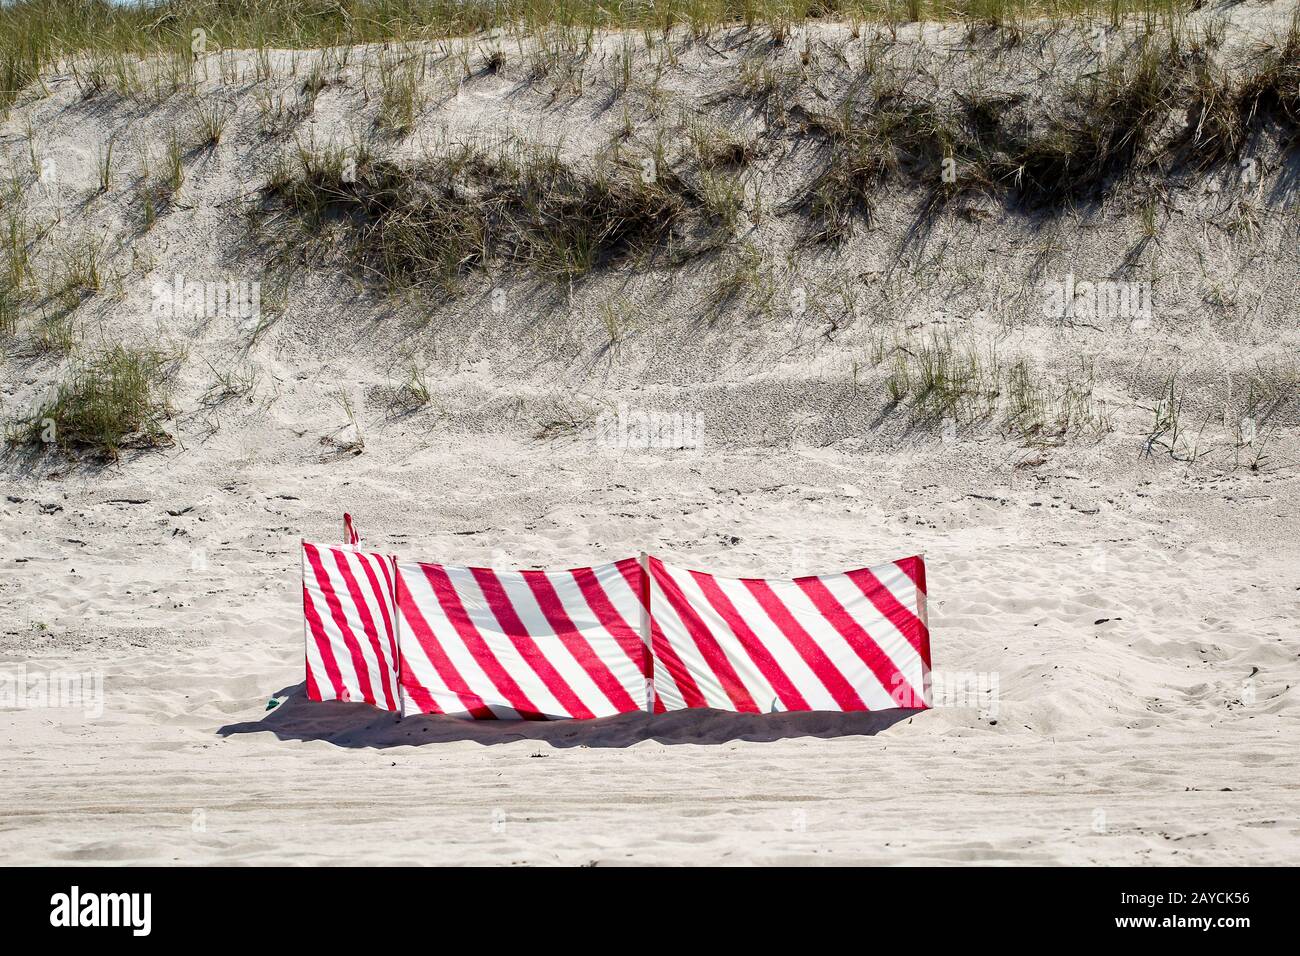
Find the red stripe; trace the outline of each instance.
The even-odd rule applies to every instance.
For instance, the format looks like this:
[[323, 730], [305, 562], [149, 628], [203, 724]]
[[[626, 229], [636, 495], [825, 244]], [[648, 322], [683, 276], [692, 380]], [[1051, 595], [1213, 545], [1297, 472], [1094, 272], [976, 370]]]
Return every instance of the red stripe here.
[[[651, 632], [652, 660], [656, 657], [664, 662], [665, 667], [681, 694], [687, 708], [707, 708], [709, 705], [686, 667], [663, 633], [649, 608], [648, 613]], [[631, 560], [629, 564], [620, 561], [619, 569], [638, 598], [642, 601], [642, 570], [639, 562]], [[648, 559], [652, 567], [659, 560], [652, 557]], [[656, 687], [656, 708], [661, 707]]]
[[916, 605], [918, 610], [917, 633], [919, 644], [918, 650], [928, 672], [931, 666], [931, 653], [927, 617], [924, 611], [928, 593], [926, 578], [926, 570], [923, 556], [918, 555], [895, 562], [912, 580], [917, 589]]
[[[571, 571], [588, 605], [606, 631], [611, 635], [644, 677], [649, 677], [651, 670], [649, 650], [639, 635], [625, 620], [612, 603], [592, 569], [582, 568]], [[634, 559], [630, 559], [633, 566], [640, 567]], [[620, 561], [619, 570], [625, 572]]]
[[766, 581], [759, 579], [744, 579], [743, 582], [782, 634], [788, 639], [844, 711], [868, 709], [843, 675], [776, 596]]
[[[334, 700], [343, 696], [344, 684], [328, 638], [324, 631], [323, 624], [311, 598], [304, 580], [303, 590], [304, 614], [326, 671], [327, 676], [334, 691]], [[311, 669], [309, 659], [307, 674], [309, 699], [323, 700]]]
[[917, 616], [903, 606], [879, 580], [870, 569], [860, 569], [846, 574], [872, 603], [904, 636], [920, 655], [926, 669], [930, 668], [928, 633]]
[[[401, 661], [397, 645], [397, 635], [395, 622], [389, 619], [388, 612], [388, 605], [394, 601], [395, 590], [393, 581], [389, 571], [390, 559], [383, 555], [372, 553], [367, 556], [378, 565], [385, 581], [384, 595], [389, 599], [381, 602], [381, 607], [388, 630], [388, 635], [390, 651], [390, 660], [397, 662]], [[377, 581], [375, 581], [376, 593], [380, 593]]]
[[456, 590], [442, 566], [429, 564], [420, 564], [446, 616], [469, 651], [501, 694], [508, 705], [526, 719], [545, 719], [545, 715], [536, 707], [499, 662], [469, 617]]
[[693, 578], [716, 612], [720, 615], [777, 694], [785, 709], [793, 711], [807, 711], [813, 709], [755, 633], [751, 630], [713, 576], [700, 571], [691, 571]]
[[[395, 631], [389, 608], [392, 598], [392, 585], [384, 568], [388, 561], [384, 556], [378, 554], [357, 552], [356, 556], [367, 577], [373, 595], [379, 606], [384, 625], [384, 643], [388, 648], [378, 652], [381, 665], [386, 665], [391, 673], [395, 674], [397, 670], [397, 655], [395, 649]], [[372, 562], [379, 565], [385, 580], [382, 586], [372, 566]]]
[[400, 652], [396, 604], [396, 589], [394, 580], [395, 570], [389, 570], [396, 559], [388, 556], [372, 553], [371, 556], [378, 565], [383, 575], [387, 589], [386, 593], [393, 608], [391, 624], [388, 631], [390, 654], [394, 672], [397, 676], [396, 682], [399, 689], [398, 702], [398, 711], [403, 710], [403, 703], [400, 692], [403, 683], [402, 676], [403, 659]]
[[320, 691], [315, 680], [309, 659], [305, 659], [305, 665], [307, 699], [315, 701], [321, 701]]
[[371, 703], [376, 701], [370, 684], [368, 671], [358, 641], [349, 626], [337, 595], [314, 545], [304, 543], [304, 549], [314, 570], [318, 584], [325, 598], [333, 620], [340, 632], [351, 659], [364, 701]]
[[[396, 710], [391, 670], [388, 665], [381, 647], [377, 630], [364, 595], [357, 582], [343, 551], [333, 550], [333, 555], [341, 573], [375, 655], [376, 665], [380, 671], [386, 701], [389, 710]], [[370, 575], [371, 584], [376, 588], [374, 593], [378, 593], [377, 583], [363, 560], [362, 564]]]
[[[592, 569], [576, 569], [572, 572], [587, 603], [607, 632], [611, 634], [633, 663], [644, 680], [650, 681], [653, 673], [653, 661], [650, 649], [637, 630], [633, 629], [615, 607]], [[629, 558], [615, 563], [615, 568], [623, 579], [630, 585], [640, 604], [645, 605], [639, 582], [642, 578], [640, 561]], [[655, 704], [664, 712], [652, 684], [651, 689]]]
[[[419, 681], [417, 677], [408, 669], [404, 668], [399, 674], [399, 684], [404, 692], [405, 696], [415, 703], [417, 712], [424, 714], [443, 714], [443, 710], [430, 693]], [[491, 719], [494, 715], [488, 710], [482, 719]], [[479, 713], [473, 716], [480, 717]]]
[[471, 568], [471, 572], [479, 586], [490, 610], [504, 633], [511, 641], [521, 656], [543, 682], [549, 691], [570, 717], [578, 719], [589, 719], [595, 716], [540, 649], [518, 615], [496, 572], [488, 568]]
[[[468, 688], [467, 683], [447, 656], [419, 608], [400, 571], [397, 576], [397, 593], [398, 607], [419, 644], [423, 649], [446, 689], [457, 696], [466, 712], [478, 719], [495, 719], [495, 713], [475, 694]], [[442, 711], [425, 688], [421, 685], [412, 671], [403, 669], [403, 686], [423, 713], [436, 713]]]
[[[844, 639], [861, 660], [866, 664], [887, 694], [902, 706], [913, 707], [917, 701], [924, 701], [924, 696], [919, 694], [871, 635], [852, 616], [817, 577], [808, 577], [795, 580], [821, 614]], [[906, 697], [900, 691], [906, 690]]]
[[[401, 681], [403, 689], [415, 703], [420, 714], [441, 714], [445, 713], [430, 693], [408, 674]], [[494, 719], [495, 715], [488, 711], [486, 715], [473, 715], [478, 719]]]
[[[521, 575], [532, 591], [547, 622], [575, 659], [619, 713], [634, 711], [640, 709], [572, 621], [547, 574], [540, 571], [522, 571]], [[570, 573], [576, 577], [579, 571], [589, 571], [592, 569], [578, 569]]]
[[[421, 685], [413, 673], [403, 667], [399, 672], [398, 682], [407, 696], [415, 702], [418, 712], [427, 714], [429, 713], [440, 714], [444, 712], [426, 688]], [[403, 588], [402, 581], [399, 575], [395, 598], [395, 614], [404, 613], [402, 609], [402, 594]], [[418, 615], [418, 609], [413, 612]]]
[[655, 582], [659, 585], [671, 607], [675, 610], [708, 667], [712, 670], [737, 712], [757, 713], [762, 712], [744, 686], [733, 666], [705, 623], [701, 620], [661, 562], [655, 560], [651, 566]]
[[922, 592], [926, 591], [924, 559], [918, 555], [893, 562], [912, 580], [915, 586]]

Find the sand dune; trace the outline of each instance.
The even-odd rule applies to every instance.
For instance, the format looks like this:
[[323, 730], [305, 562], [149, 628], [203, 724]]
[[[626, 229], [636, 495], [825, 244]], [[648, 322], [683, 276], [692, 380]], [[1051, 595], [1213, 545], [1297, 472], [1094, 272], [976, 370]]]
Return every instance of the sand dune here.
[[[102, 236], [109, 282], [70, 313], [82, 340], [72, 357], [31, 349], [43, 307], [31, 304], [3, 359], [4, 417], [28, 410], [81, 356], [109, 343], [156, 344], [178, 352], [167, 448], [128, 451], [115, 463], [20, 447], [5, 451], [0, 507], [0, 674], [85, 674], [103, 706], [0, 708], [0, 851], [8, 863], [480, 863], [507, 864], [733, 863], [1284, 864], [1300, 860], [1300, 584], [1294, 151], [1269, 151], [1258, 193], [1206, 193], [1200, 181], [1172, 186], [1157, 239], [1143, 239], [1138, 202], [1124, 195], [1049, 217], [978, 201], [940, 216], [918, 240], [917, 193], [895, 183], [866, 227], [840, 248], [804, 243], [805, 214], [785, 206], [824, 155], [742, 97], [722, 98], [751, 56], [798, 66], [799, 43], [774, 51], [738, 28], [701, 45], [684, 39], [657, 95], [771, 142], [755, 166], [772, 188], [771, 214], [746, 234], [766, 255], [776, 305], [732, 302], [720, 317], [707, 312], [719, 261], [620, 263], [564, 290], [515, 270], [476, 278], [451, 302], [383, 294], [339, 261], [312, 262], [297, 272], [274, 324], [253, 336], [237, 317], [159, 317], [150, 290], [174, 277], [269, 277], [264, 248], [246, 230], [256, 191], [294, 137], [260, 132], [256, 79], [224, 83], [215, 69], [195, 95], [229, 104], [233, 120], [218, 145], [190, 156], [181, 201], [142, 229], [130, 149], [118, 185], [98, 196], [92, 145], [113, 132], [156, 149], [188, 114], [186, 102], [83, 97], [64, 67], [0, 124], [0, 152], [21, 163], [30, 119], [41, 150], [68, 157], [72, 204], [48, 220], [51, 244]], [[508, 567], [573, 567], [643, 551], [724, 574], [799, 574], [856, 567], [920, 552], [927, 556], [934, 666], [950, 696], [929, 712], [739, 716], [710, 712], [539, 725], [393, 717], [363, 706], [304, 700], [298, 539], [337, 540], [341, 512], [354, 513], [369, 545], [417, 558]], [[1025, 441], [977, 416], [949, 432], [890, 398], [872, 350], [947, 334], [1029, 359], [1053, 382], [1091, 362], [1087, 402], [1106, 405], [1107, 428]], [[604, 38], [588, 91], [568, 96], [512, 58], [502, 76], [430, 71], [430, 97], [414, 133], [387, 146], [398, 159], [471, 131], [544, 139], [579, 160], [605, 147], [625, 120], [608, 85], [618, 38]], [[1118, 276], [1124, 268], [1157, 282], [1153, 327], [1045, 318], [1038, 291], [1053, 276]], [[607, 448], [591, 440], [591, 422], [621, 406], [702, 415], [702, 448]], [[364, 90], [363, 49], [293, 134], [320, 140], [371, 127], [377, 96]], [[956, 48], [994, 57], [995, 39], [968, 39], [964, 27], [902, 27], [888, 54], [920, 76], [967, 69]], [[815, 29], [818, 92], [837, 97], [856, 77], [866, 42], [831, 24]], [[1284, 21], [1278, 10], [1230, 7], [1226, 50], [1245, 50]], [[1187, 401], [1181, 438], [1152, 447], [1152, 423], [1173, 371]], [[1034, 94], [1028, 43], [999, 55], [996, 82]], [[1256, 444], [1233, 434], [1249, 396], [1267, 386], [1273, 399]], [[298, 101], [314, 52], [290, 69], [284, 53], [271, 91]], [[425, 371], [430, 400], [402, 409], [392, 399], [412, 363]], [[1088, 67], [1077, 35], [1044, 31], [1064, 70]], [[612, 336], [601, 308], [625, 298], [636, 320]], [[637, 91], [636, 137], [650, 136], [654, 101]], [[231, 369], [252, 376], [247, 391], [222, 394], [216, 376]], [[1245, 202], [1258, 220], [1248, 236], [1224, 227]], [[818, 95], [802, 80], [790, 102], [816, 108]], [[785, 306], [791, 288], [811, 290], [805, 312]]]

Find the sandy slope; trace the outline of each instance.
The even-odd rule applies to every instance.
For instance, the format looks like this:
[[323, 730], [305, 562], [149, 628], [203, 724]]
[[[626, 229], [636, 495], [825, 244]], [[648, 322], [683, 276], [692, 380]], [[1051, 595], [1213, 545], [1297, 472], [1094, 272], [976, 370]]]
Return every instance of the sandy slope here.
[[[756, 230], [783, 282], [824, 290], [848, 276], [864, 297], [861, 318], [818, 291], [807, 314], [770, 313], [699, 322], [709, 265], [601, 276], [566, 296], [508, 275], [509, 312], [493, 313], [487, 283], [439, 310], [358, 292], [328, 268], [303, 275], [281, 320], [251, 348], [236, 320], [160, 321], [149, 310], [152, 283], [173, 276], [261, 275], [243, 237], [244, 201], [281, 145], [257, 134], [252, 82], [227, 88], [214, 78], [206, 92], [238, 108], [222, 145], [191, 163], [185, 205], [138, 233], [129, 180], [95, 199], [93, 159], [73, 168], [79, 200], [55, 225], [55, 238], [95, 229], [111, 237], [121, 288], [89, 300], [76, 313], [88, 342], [153, 341], [187, 346], [174, 397], [176, 446], [103, 467], [10, 453], [0, 503], [0, 670], [93, 672], [103, 678], [103, 714], [44, 708], [0, 711], [0, 855], [8, 862], [418, 862], [569, 863], [700, 862], [1295, 863], [1299, 858], [1300, 513], [1295, 396], [1283, 396], [1260, 470], [1245, 467], [1219, 419], [1199, 439], [1215, 453], [1194, 463], [1143, 453], [1146, 421], [1169, 368], [1181, 368], [1201, 408], [1238, 401], [1255, 374], [1296, 358], [1293, 159], [1265, 166], [1259, 232], [1246, 241], [1220, 228], [1242, 197], [1177, 190], [1159, 242], [1144, 242], [1122, 202], [1046, 223], [1010, 216], [943, 219], [919, 248], [904, 242], [914, 219], [907, 196], [885, 205], [878, 228], [838, 252], [798, 250], [794, 216], [775, 216]], [[297, 539], [334, 539], [343, 509], [355, 513], [371, 545], [450, 562], [572, 567], [645, 550], [722, 573], [812, 573], [925, 552], [936, 671], [997, 677], [997, 704], [868, 717], [683, 715], [536, 726], [389, 718], [363, 706], [304, 702]], [[938, 328], [991, 336], [1058, 369], [1092, 358], [1115, 425], [1104, 437], [1038, 449], [974, 425], [949, 442], [887, 407], [876, 371], [856, 377], [875, 336]], [[421, 136], [444, 124], [564, 133], [574, 155], [588, 153], [623, 121], [601, 94], [557, 98], [520, 74], [474, 79], [427, 107]], [[1124, 261], [1157, 278], [1162, 309], [1150, 334], [1049, 323], [1031, 294], [1046, 271], [1108, 276]], [[66, 72], [25, 105], [44, 148], [57, 151], [118, 129], [158, 144], [185, 106], [80, 99]], [[705, 415], [705, 447], [678, 451], [609, 450], [555, 421], [582, 421], [619, 405]], [[748, 53], [737, 36], [685, 51], [665, 85], [695, 103]], [[4, 409], [23, 409], [64, 369], [61, 359], [12, 349], [5, 358]], [[308, 124], [322, 136], [370, 116], [354, 84], [323, 93]], [[612, 294], [632, 297], [647, 319], [617, 348], [602, 340], [597, 310]], [[408, 355], [427, 366], [433, 402], [400, 414], [388, 402]], [[352, 435], [332, 393], [352, 394], [366, 435], [364, 455], [333, 455], [321, 437]], [[780, 190], [804, 176], [813, 160], [788, 143], [762, 161]], [[251, 395], [212, 402], [213, 369], [255, 368]], [[1270, 5], [1232, 12], [1241, 44], [1280, 18]], [[11, 157], [26, 148], [19, 109], [0, 132]], [[737, 103], [721, 104], [733, 123], [762, 125]], [[846, 80], [824, 53], [825, 87]]]

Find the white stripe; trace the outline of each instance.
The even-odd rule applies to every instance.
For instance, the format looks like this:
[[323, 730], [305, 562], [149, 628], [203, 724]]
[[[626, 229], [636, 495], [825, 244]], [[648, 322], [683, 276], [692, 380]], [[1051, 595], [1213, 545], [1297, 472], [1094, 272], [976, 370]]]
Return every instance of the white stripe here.
[[[398, 616], [396, 627], [402, 637], [401, 654], [403, 670], [409, 684], [420, 687], [447, 713], [465, 713], [464, 706], [457, 697], [448, 690], [444, 681], [440, 678], [401, 603], [395, 601]], [[395, 568], [395, 588], [405, 589], [422, 616], [427, 619], [429, 609], [420, 607], [416, 601], [413, 585], [417, 577], [423, 577], [418, 565], [405, 565], [398, 563]], [[423, 713], [410, 693], [403, 693], [402, 709], [403, 715]], [[446, 646], [439, 640], [440, 646]]]
[[[445, 712], [449, 708], [443, 705], [444, 698], [453, 696], [446, 691], [444, 683], [438, 676], [422, 644], [415, 634], [415, 629], [401, 604], [395, 601], [397, 608], [397, 629], [403, 637], [401, 652], [403, 663], [403, 671], [409, 683], [417, 685], [430, 695]], [[394, 587], [404, 588], [411, 593], [412, 580], [404, 574], [403, 566], [399, 563], [394, 571], [398, 577]], [[410, 693], [404, 694], [402, 705], [404, 715], [422, 712]], [[461, 711], [462, 706], [457, 699], [454, 710]]]
[[[673, 569], [664, 564], [664, 569], [678, 586], [684, 598], [716, 641], [735, 671], [746, 691], [756, 704], [760, 712], [767, 712], [771, 710], [776, 693], [724, 619], [714, 608], [690, 572], [682, 569]], [[735, 709], [734, 705], [729, 704], [728, 709]]]
[[[919, 619], [928, 632], [928, 625], [925, 609], [926, 594], [912, 581], [910, 576], [895, 563], [870, 569], [901, 605]], [[923, 695], [925, 704], [931, 707], [930, 690], [926, 685], [928, 670], [919, 652], [907, 642], [916, 658], [919, 677], [911, 683], [913, 688]]]
[[[598, 583], [620, 619], [643, 646], [644, 642], [641, 637], [641, 592], [628, 581], [619, 567], [620, 561], [591, 569]], [[642, 701], [646, 694], [640, 660], [633, 662], [620, 646], [614, 655], [619, 667], [613, 668], [634, 701]], [[666, 709], [684, 709], [685, 703], [680, 691], [664, 664], [651, 665], [652, 687]], [[638, 562], [638, 573], [643, 573]]]
[[[597, 658], [604, 663], [616, 681], [635, 703], [642, 701], [644, 694], [644, 679], [638, 665], [634, 663], [613, 635], [606, 629], [588, 603], [579, 584], [570, 571], [547, 575], [568, 617]], [[593, 569], [598, 585], [621, 618], [623, 611], [601, 577], [630, 595], [631, 590], [615, 564]], [[632, 597], [633, 613], [639, 616], [639, 601]], [[604, 702], [608, 699], [597, 685], [598, 699]], [[612, 708], [612, 704], [605, 702], [601, 707]], [[638, 627], [633, 625], [632, 632], [637, 633]]]
[[[415, 562], [399, 563], [399, 570], [414, 602], [427, 622], [434, 637], [471, 692], [478, 696], [495, 715], [503, 719], [517, 718], [518, 714], [504, 699], [467, 647], [444, 612], [420, 564]], [[421, 683], [432, 692], [450, 692], [429, 663], [426, 680], [421, 674]], [[404, 628], [404, 633], [411, 633], [409, 645], [419, 645], [409, 628]], [[404, 644], [403, 653], [408, 649]]]
[[891, 689], [880, 682], [869, 667], [857, 654], [848, 640], [835, 629], [800, 586], [791, 581], [768, 581], [773, 592], [810, 637], [823, 651], [835, 669], [839, 671], [870, 710], [891, 709], [897, 706], [891, 694]]
[[[516, 613], [541, 653], [552, 666], [569, 691], [595, 716], [607, 716], [618, 711], [591, 678], [547, 620], [531, 588], [520, 572], [498, 572], [497, 576]], [[561, 577], [567, 577], [569, 585], [576, 589], [576, 582], [566, 572], [545, 575], [558, 595], [567, 588]], [[613, 642], [606, 642], [599, 657], [606, 658]], [[566, 709], [562, 712], [567, 716], [575, 716]]]
[[652, 680], [654, 691], [666, 711], [682, 710], [687, 708], [684, 696], [664, 662], [655, 657], [652, 673]]
[[[402, 635], [411, 635], [403, 641], [402, 654], [404, 679], [408, 685], [419, 687], [432, 698], [444, 712], [454, 712], [464, 709], [458, 701], [451, 709], [444, 703], [444, 699], [452, 696], [444, 690], [442, 681], [437, 678], [433, 667], [423, 647], [416, 637], [403, 609], [399, 606], [399, 629]], [[407, 691], [402, 698], [402, 714], [407, 715], [423, 713], [413, 694]]]
[[715, 581], [724, 594], [730, 599], [738, 614], [772, 656], [787, 678], [800, 693], [811, 709], [839, 711], [841, 707], [789, 638], [776, 626], [750, 591], [740, 580], [716, 577]]
[[[390, 593], [382, 570], [378, 563], [384, 560], [384, 556], [375, 553], [358, 551], [353, 553], [359, 567], [353, 571], [358, 585], [361, 589], [377, 633], [379, 649], [379, 665], [393, 671], [395, 662], [392, 652], [392, 634], [391, 630], [393, 599]], [[371, 584], [370, 574], [374, 576], [375, 585]], [[385, 609], [390, 616], [385, 618]]]
[[[390, 630], [392, 602], [382, 570], [374, 565], [384, 557], [377, 554], [365, 552], [353, 552], [354, 565], [353, 574], [361, 590], [376, 631], [379, 649], [378, 662], [381, 672], [394, 676], [395, 669], [391, 645], [393, 635]], [[378, 591], [372, 586], [367, 570], [374, 576]]]
[[[308, 591], [311, 597], [339, 671], [341, 680], [350, 700], [360, 702], [364, 699], [349, 647], [341, 629], [335, 620], [324, 590], [313, 567], [309, 582]], [[340, 595], [335, 584], [335, 576], [330, 574], [331, 550], [328, 546], [315, 546], [319, 562], [341, 608], [346, 611], [346, 605], [351, 602], [346, 593]]]
[[[373, 690], [377, 706], [387, 710], [385, 676], [392, 676], [392, 669], [383, 650], [387, 636], [383, 615], [378, 604], [379, 596], [375, 594], [366, 575], [366, 563], [361, 552], [345, 551], [344, 556], [362, 597], [365, 609], [369, 612], [379, 648], [378, 654], [358, 619], [358, 627], [353, 630], [363, 648], [363, 654], [371, 670]], [[360, 620], [360, 607], [355, 612]]]
[[[401, 693], [396, 650], [396, 618], [395, 597], [389, 585], [391, 575], [385, 575], [386, 555], [370, 552], [356, 552], [363, 567], [358, 582], [365, 596], [377, 634], [379, 649], [379, 666], [388, 679], [395, 711], [401, 711]], [[367, 567], [374, 576], [375, 586], [371, 585], [369, 577], [364, 574]]]
[[873, 575], [892, 593], [896, 600], [912, 613], [916, 614], [916, 598], [918, 589], [912, 580], [897, 564], [892, 563], [877, 567], [869, 568]]
[[[328, 610], [319, 588], [309, 588], [309, 598], [321, 622], [326, 643], [335, 660], [339, 672], [340, 680], [350, 700], [356, 701], [361, 699], [346, 646], [339, 640], [337, 628], [333, 626]], [[316, 671], [318, 688], [321, 692], [323, 700], [341, 699], [328, 673], [319, 647], [314, 647], [315, 653], [320, 668]]]
[[392, 588], [392, 572], [390, 560], [386, 555], [373, 552], [359, 552], [363, 563], [374, 574], [375, 586], [371, 588], [368, 577], [361, 578], [378, 634], [380, 649], [380, 663], [390, 676], [395, 709], [401, 711], [401, 696], [396, 624], [396, 605], [395, 594]]
[[[888, 658], [894, 670], [906, 680], [909, 687], [920, 693], [922, 689], [923, 668], [921, 658], [906, 637], [862, 592], [846, 574], [821, 578], [832, 595], [842, 604], [853, 619], [867, 632]], [[898, 706], [897, 696], [909, 692], [899, 684], [886, 689], [895, 700], [894, 706]], [[870, 569], [880, 579], [883, 569]]]
[[[498, 621], [472, 572], [469, 568], [443, 566], [443, 568], [461, 600], [469, 619], [501, 667], [538, 711], [544, 715], [566, 717], [571, 716], [524, 657], [519, 649]], [[506, 571], [503, 576], [514, 573]]]
[[734, 711], [735, 707], [689, 632], [652, 572], [651, 579], [651, 608], [662, 633], [674, 650], [705, 700], [706, 705], [712, 708]]
[[[626, 578], [616, 562], [591, 569], [596, 580], [621, 622], [637, 639], [641, 646], [645, 646], [641, 633], [641, 594]], [[644, 694], [642, 664], [640, 659], [633, 661], [620, 645], [614, 658], [622, 668], [624, 660], [630, 669], [624, 685], [636, 701]], [[585, 603], [585, 596], [574, 599]], [[622, 673], [616, 668], [615, 673]]]
[[[380, 668], [369, 635], [365, 629], [359, 607], [355, 601], [342, 571], [335, 562], [335, 555], [340, 555], [355, 579], [364, 573], [356, 563], [354, 553], [341, 549], [330, 549], [330, 554], [322, 558], [348, 625], [365, 664], [373, 697], [376, 704], [382, 708], [386, 707]], [[361, 585], [363, 578], [357, 582], [364, 602], [368, 584]], [[382, 620], [378, 623], [382, 630]]]
[[[307, 615], [304, 608], [304, 627], [307, 667], [321, 695], [322, 700], [334, 700], [336, 695], [314, 635]], [[304, 592], [304, 600], [310, 602], [312, 607], [316, 609], [316, 604], [312, 597], [315, 576], [311, 566], [304, 546], [302, 552], [302, 561]]]
[[[635, 705], [640, 705], [645, 698], [645, 684], [640, 669], [593, 611], [571, 571], [545, 575], [577, 633], [573, 637], [585, 644], [591, 654], [604, 668]], [[591, 688], [591, 693], [582, 692], [582, 698], [592, 711], [603, 715], [621, 713], [621, 708], [608, 698], [599, 684], [575, 657], [575, 665]], [[624, 590], [628, 589], [624, 580]]]

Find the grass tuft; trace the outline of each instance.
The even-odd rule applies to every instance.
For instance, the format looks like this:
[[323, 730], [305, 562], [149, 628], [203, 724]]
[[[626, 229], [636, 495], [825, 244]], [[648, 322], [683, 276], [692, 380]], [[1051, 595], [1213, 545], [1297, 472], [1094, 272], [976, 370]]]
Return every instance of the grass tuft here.
[[67, 379], [57, 387], [52, 397], [28, 418], [11, 421], [7, 428], [8, 441], [15, 445], [55, 445], [67, 451], [90, 452], [115, 460], [125, 447], [154, 447], [170, 443], [170, 437], [161, 425], [168, 413], [164, 397], [167, 360], [160, 351], [130, 349], [119, 345], [107, 352], [74, 368]]
[[644, 254], [668, 239], [699, 200], [672, 176], [646, 183], [637, 167], [603, 163], [588, 172], [561, 162], [553, 152], [530, 147], [492, 153], [455, 145], [419, 165], [404, 166], [365, 155], [349, 157], [345, 150], [301, 148], [294, 166], [278, 169], [264, 189], [269, 201], [264, 218], [281, 226], [296, 222], [303, 230], [285, 246], [286, 250], [315, 235], [314, 250], [340, 242], [349, 259], [368, 276], [390, 289], [418, 288], [443, 296], [455, 294], [468, 276], [497, 262], [527, 267], [558, 282], [570, 282], [593, 271]]
[[885, 367], [883, 386], [891, 404], [905, 407], [914, 421], [930, 426], [946, 421], [953, 427], [992, 421], [1006, 435], [1033, 445], [1059, 444], [1063, 439], [1089, 433], [1099, 436], [1111, 428], [1105, 410], [1093, 399], [1093, 369], [1086, 363], [1062, 376], [1050, 376], [1025, 357], [1006, 363], [993, 343], [981, 346], [946, 334], [929, 337], [909, 337], [889, 345], [881, 340], [872, 354], [872, 364]]

